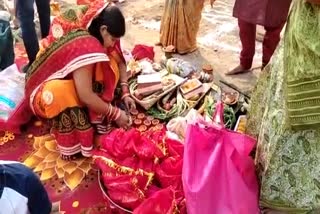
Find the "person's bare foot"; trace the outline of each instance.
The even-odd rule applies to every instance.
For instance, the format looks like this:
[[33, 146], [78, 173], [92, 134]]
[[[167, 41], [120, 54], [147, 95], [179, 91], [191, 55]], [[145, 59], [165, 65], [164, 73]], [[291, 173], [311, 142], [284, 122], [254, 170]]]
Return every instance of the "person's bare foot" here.
[[230, 71], [225, 74], [228, 75], [234, 75], [239, 74], [246, 73], [250, 71], [250, 69], [246, 69], [242, 66], [240, 65], [236, 67]]

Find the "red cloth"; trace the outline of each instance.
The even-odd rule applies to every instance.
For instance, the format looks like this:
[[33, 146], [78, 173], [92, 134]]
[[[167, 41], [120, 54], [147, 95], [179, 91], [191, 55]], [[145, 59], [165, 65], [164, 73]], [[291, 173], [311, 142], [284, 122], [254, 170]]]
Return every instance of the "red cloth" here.
[[144, 213], [174, 214], [179, 209], [182, 214], [186, 213], [185, 203], [181, 178], [182, 172], [183, 145], [177, 141], [169, 139], [165, 136], [165, 130], [154, 132], [149, 131], [145, 133], [141, 133], [134, 129], [127, 131], [121, 129], [117, 129], [110, 133], [100, 138], [101, 149], [95, 152], [94, 157], [95, 162], [103, 174], [103, 181], [108, 191], [109, 196], [121, 206], [134, 210], [134, 213], [144, 214]]
[[253, 24], [258, 24], [263, 26], [272, 27], [276, 27], [280, 25], [286, 21], [291, 2], [291, 0], [236, 0], [233, 13], [234, 17]]
[[153, 47], [148, 46], [144, 45], [136, 45], [132, 51], [132, 54], [135, 60], [139, 60], [147, 58], [148, 59], [152, 61], [154, 60], [155, 53]]
[[161, 190], [157, 192], [152, 196], [144, 201], [140, 206], [135, 209], [133, 213], [136, 214], [171, 214], [176, 213], [177, 206], [175, 202], [175, 194], [173, 189], [169, 187], [168, 188]]
[[[246, 69], [250, 69], [252, 65], [253, 59], [255, 53], [256, 33], [256, 25], [242, 20], [238, 18], [239, 32], [240, 38], [242, 46], [242, 50], [240, 56], [240, 64]], [[277, 27], [265, 27], [266, 32], [264, 37], [263, 44], [263, 55], [262, 64], [264, 65], [268, 64], [280, 40], [280, 34], [284, 25], [284, 22]]]

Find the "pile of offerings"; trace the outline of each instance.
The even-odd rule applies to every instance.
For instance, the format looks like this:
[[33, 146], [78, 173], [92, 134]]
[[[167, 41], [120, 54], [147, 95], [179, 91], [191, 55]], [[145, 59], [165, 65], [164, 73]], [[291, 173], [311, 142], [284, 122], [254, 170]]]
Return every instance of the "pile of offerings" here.
[[244, 95], [230, 88], [223, 89], [216, 85], [212, 65], [204, 65], [201, 72], [188, 62], [177, 58], [173, 58], [171, 54], [169, 58], [159, 64], [152, 61], [148, 58], [138, 60], [130, 59], [128, 65], [130, 94], [139, 106], [138, 110], [131, 110], [132, 124], [132, 129], [128, 130], [117, 129], [101, 137], [99, 144], [101, 148], [95, 152], [94, 159], [96, 164], [100, 170], [100, 177], [101, 189], [108, 200], [127, 213], [147, 214], [154, 213], [154, 206], [159, 207], [165, 213], [186, 213], [184, 196], [181, 177], [183, 157], [184, 141], [187, 126], [190, 122], [200, 120], [212, 121], [213, 114], [218, 100], [222, 100], [225, 105], [224, 110], [224, 123], [227, 128], [236, 130], [240, 132], [245, 132], [246, 119], [245, 114], [248, 107], [248, 100]]
[[[175, 58], [170, 55], [170, 58], [163, 59], [160, 64], [152, 62], [151, 60], [146, 58], [138, 61], [131, 59], [128, 66], [131, 75], [130, 86], [130, 92], [134, 100], [145, 110], [147, 115], [164, 122], [168, 122], [172, 119], [186, 116], [191, 109], [199, 110], [199, 113], [209, 119], [212, 117], [217, 99], [214, 98], [217, 91], [222, 91], [220, 96], [225, 105], [225, 123], [227, 128], [237, 130], [240, 123], [240, 131], [244, 132], [246, 118], [243, 116], [237, 121], [240, 115], [245, 115], [248, 104], [246, 97], [237, 91], [230, 88], [222, 89], [215, 84], [214, 73], [212, 66], [208, 64], [204, 64], [201, 71], [197, 70], [191, 63], [179, 58]], [[144, 123], [141, 130], [147, 130]], [[135, 123], [140, 124], [139, 118]], [[246, 106], [244, 111], [242, 106]]]

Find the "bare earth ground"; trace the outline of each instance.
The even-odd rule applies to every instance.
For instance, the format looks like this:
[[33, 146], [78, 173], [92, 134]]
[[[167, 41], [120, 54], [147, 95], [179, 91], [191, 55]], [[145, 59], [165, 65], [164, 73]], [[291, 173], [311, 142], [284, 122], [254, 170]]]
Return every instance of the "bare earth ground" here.
[[[214, 7], [212, 8], [207, 3], [203, 11], [200, 29], [198, 36], [198, 42], [199, 50], [191, 54], [178, 56], [190, 61], [201, 69], [203, 64], [208, 63], [212, 64], [216, 73], [216, 79], [222, 79], [239, 88], [242, 92], [249, 93], [253, 88], [260, 72], [259, 68], [250, 73], [229, 77], [223, 74], [237, 65], [241, 46], [238, 35], [238, 31], [237, 20], [232, 17], [232, 12], [234, 0], [216, 0]], [[127, 49], [133, 48], [135, 44], [144, 44], [153, 46], [158, 40], [159, 36], [160, 22], [164, 6], [165, 0], [127, 0], [120, 5], [126, 17], [127, 23], [127, 32], [123, 40], [122, 45]], [[257, 48], [254, 68], [261, 66], [261, 43], [257, 41]], [[155, 47], [156, 55], [156, 60], [159, 60], [163, 54], [160, 47]], [[76, 0], [57, 0], [64, 6]], [[0, 0], [0, 9], [3, 4], [3, 0]]]
[[[217, 74], [217, 79], [221, 78], [230, 83], [240, 88], [244, 92], [248, 93], [252, 90], [256, 82], [260, 69], [255, 69], [254, 72], [232, 77], [225, 76], [224, 73], [236, 66], [239, 62], [239, 54], [241, 45], [239, 40], [238, 33], [237, 19], [232, 17], [232, 12], [234, 0], [216, 0], [215, 4], [213, 8], [207, 4], [203, 11], [200, 31], [198, 34], [198, 42], [199, 50], [189, 55], [179, 56], [192, 62], [200, 68], [203, 64], [208, 62], [213, 65]], [[127, 19], [127, 26], [128, 30], [123, 43], [125, 47], [130, 48], [137, 44], [141, 43], [151, 45], [158, 41], [159, 36], [160, 22], [164, 6], [164, 0], [126, 0], [126, 2], [121, 4]], [[257, 42], [257, 48], [254, 68], [261, 66], [261, 43]], [[155, 46], [156, 54], [158, 60], [162, 55], [161, 49]]]

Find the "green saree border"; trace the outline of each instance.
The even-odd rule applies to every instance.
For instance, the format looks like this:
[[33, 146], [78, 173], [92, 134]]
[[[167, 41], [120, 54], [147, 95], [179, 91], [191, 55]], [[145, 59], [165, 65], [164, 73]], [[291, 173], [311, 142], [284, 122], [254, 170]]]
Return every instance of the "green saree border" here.
[[268, 208], [272, 209], [276, 211], [280, 211], [287, 212], [287, 214], [311, 214], [315, 211], [309, 209], [297, 208], [293, 208], [285, 206], [282, 204], [278, 202], [269, 202], [265, 200], [260, 200], [260, 206], [264, 208]]

